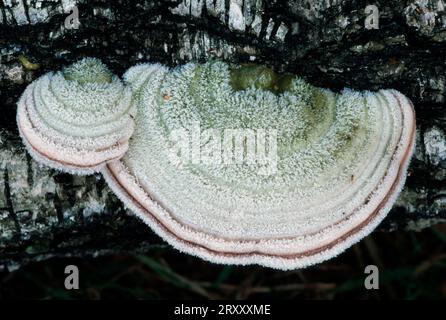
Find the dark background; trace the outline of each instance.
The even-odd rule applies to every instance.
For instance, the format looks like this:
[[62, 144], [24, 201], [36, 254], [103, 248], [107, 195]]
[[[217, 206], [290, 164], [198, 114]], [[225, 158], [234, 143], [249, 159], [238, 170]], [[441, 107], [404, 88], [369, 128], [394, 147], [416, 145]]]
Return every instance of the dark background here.
[[[376, 232], [338, 257], [313, 267], [301, 270], [283, 272], [255, 266], [243, 267], [215, 265], [180, 253], [166, 245], [155, 247], [144, 254], [111, 256], [92, 259], [68, 258], [59, 259], [55, 258], [42, 262], [32, 263], [15, 272], [9, 273], [0, 273], [0, 298], [5, 299], [197, 299], [397, 299], [446, 299], [446, 225], [439, 225], [420, 232], [396, 232], [390, 233]], [[364, 285], [364, 267], [370, 263], [379, 267], [380, 290], [365, 290]], [[65, 275], [64, 270], [68, 264], [74, 264], [79, 268], [80, 278], [80, 290], [66, 290], [64, 286]]]

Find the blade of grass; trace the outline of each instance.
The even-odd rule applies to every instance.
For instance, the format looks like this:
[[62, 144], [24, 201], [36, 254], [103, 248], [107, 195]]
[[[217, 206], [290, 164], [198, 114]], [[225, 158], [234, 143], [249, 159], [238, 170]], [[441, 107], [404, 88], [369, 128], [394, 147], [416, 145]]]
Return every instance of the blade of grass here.
[[168, 266], [161, 264], [155, 260], [149, 257], [141, 255], [136, 255], [135, 258], [144, 265], [151, 269], [154, 272], [158, 274], [161, 278], [170, 283], [180, 288], [186, 289], [191, 291], [201, 296], [210, 299], [214, 297], [200, 286], [196, 283], [176, 273], [172, 270]]

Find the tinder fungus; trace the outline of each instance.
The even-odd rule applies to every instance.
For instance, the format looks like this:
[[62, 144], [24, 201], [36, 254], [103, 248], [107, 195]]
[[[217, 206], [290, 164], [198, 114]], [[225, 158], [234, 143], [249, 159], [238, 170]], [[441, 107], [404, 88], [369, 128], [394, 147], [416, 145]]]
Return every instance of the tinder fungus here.
[[55, 168], [74, 173], [89, 173], [100, 170], [107, 162], [122, 157], [128, 148], [128, 141], [133, 131], [134, 124], [132, 117], [132, 91], [110, 72], [106, 66], [96, 59], [86, 58], [59, 72], [46, 74], [29, 85], [18, 102], [17, 122], [20, 133], [29, 152], [36, 160]]
[[[28, 148], [35, 158], [54, 167], [81, 173], [100, 170], [118, 197], [158, 234], [177, 249], [217, 263], [238, 264], [258, 264], [280, 269], [300, 268], [326, 260], [338, 254], [371, 232], [387, 214], [404, 184], [408, 164], [414, 147], [415, 117], [412, 103], [398, 91], [358, 92], [347, 89], [339, 93], [315, 87], [295, 76], [279, 75], [264, 67], [249, 65], [238, 66], [215, 61], [199, 64], [191, 63], [172, 69], [156, 64], [145, 64], [132, 67], [124, 76], [124, 85], [96, 60], [86, 59], [60, 72], [43, 76], [28, 87], [19, 102], [18, 117], [19, 129]], [[136, 108], [133, 126], [132, 105]]]
[[398, 91], [358, 92], [346, 89], [340, 93], [314, 87], [295, 76], [280, 76], [265, 68], [257, 66], [231, 66], [222, 62], [210, 62], [203, 64], [190, 63], [172, 70], [160, 65], [140, 65], [132, 68], [123, 76], [133, 90], [137, 111], [135, 130], [128, 151], [122, 159], [107, 163], [103, 172], [109, 184], [123, 202], [157, 233], [177, 249], [217, 263], [238, 264], [258, 264], [280, 269], [300, 268], [326, 260], [338, 254], [371, 232], [387, 214], [404, 184], [408, 163], [414, 147], [415, 119], [412, 103]]

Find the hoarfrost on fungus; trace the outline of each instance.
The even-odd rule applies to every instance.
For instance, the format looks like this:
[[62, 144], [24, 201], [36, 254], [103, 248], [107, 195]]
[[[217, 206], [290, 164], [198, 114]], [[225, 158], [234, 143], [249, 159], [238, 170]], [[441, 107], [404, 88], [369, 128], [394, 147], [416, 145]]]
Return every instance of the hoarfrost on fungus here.
[[112, 74], [104, 64], [95, 58], [86, 58], [59, 72], [46, 74], [28, 86], [18, 102], [17, 120], [20, 133], [29, 152], [35, 159], [54, 168], [74, 173], [87, 174], [100, 170], [107, 161], [120, 158], [128, 150], [128, 141], [133, 132], [134, 124], [132, 116], [134, 109], [132, 102], [132, 92], [130, 88], [124, 85], [120, 79]]
[[[201, 64], [191, 63], [171, 69], [159, 64], [144, 64], [130, 68], [123, 77], [134, 98], [126, 98], [127, 91], [116, 79], [94, 70], [86, 74], [72, 67], [67, 71], [44, 77], [28, 88], [19, 103], [19, 121], [25, 142], [38, 159], [52, 163], [55, 159], [47, 159], [50, 150], [43, 143], [43, 152], [36, 151], [34, 137], [38, 135], [44, 141], [49, 135], [54, 157], [65, 152], [66, 157], [56, 165], [63, 168], [70, 159], [86, 160], [84, 150], [97, 150], [97, 138], [92, 146], [83, 140], [85, 135], [98, 127], [110, 129], [114, 135], [130, 136], [130, 125], [112, 125], [113, 121], [120, 121], [125, 112], [114, 103], [119, 95], [126, 101], [132, 100], [136, 107], [135, 128], [126, 152], [115, 153], [105, 159], [106, 165], [100, 168], [109, 185], [123, 202], [157, 233], [177, 249], [217, 263], [236, 264], [258, 264], [283, 270], [306, 267], [335, 256], [371, 232], [387, 214], [404, 184], [408, 164], [414, 148], [415, 118], [413, 106], [407, 98], [395, 90], [382, 90], [378, 92], [357, 92], [347, 89], [339, 93], [314, 87], [293, 75], [278, 75], [263, 66], [236, 66], [217, 61]], [[212, 161], [172, 161], [172, 134], [176, 132], [187, 133], [188, 154], [203, 152], [228, 129], [242, 133], [241, 155], [249, 154], [248, 139], [259, 130], [263, 136], [274, 136], [276, 144], [268, 146], [256, 136], [256, 151], [263, 147], [275, 153], [273, 170], [264, 170], [268, 163], [252, 161], [228, 163], [218, 156]], [[116, 85], [120, 90], [106, 90], [107, 94], [88, 102], [88, 111], [96, 110], [100, 114], [92, 118], [86, 110], [77, 88], [93, 83], [95, 89]], [[56, 119], [75, 119], [77, 126], [56, 126]], [[77, 97], [64, 98], [70, 103], [57, 103], [63, 95], [56, 92], [73, 92]], [[34, 118], [40, 119], [46, 126], [25, 126]], [[196, 139], [195, 135], [202, 129], [209, 132]], [[53, 80], [52, 101], [47, 97]], [[71, 72], [77, 80], [71, 81]]]

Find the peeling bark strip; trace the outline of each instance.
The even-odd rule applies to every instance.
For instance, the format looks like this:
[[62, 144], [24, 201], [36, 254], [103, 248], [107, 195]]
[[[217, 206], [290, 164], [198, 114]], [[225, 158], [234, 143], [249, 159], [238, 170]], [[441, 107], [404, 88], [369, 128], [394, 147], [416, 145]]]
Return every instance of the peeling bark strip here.
[[217, 18], [220, 22], [227, 26], [231, 31], [237, 31], [249, 33], [259, 36], [263, 34], [266, 38], [283, 42], [289, 30], [288, 26], [279, 20], [275, 22], [272, 18], [265, 19], [264, 14], [266, 7], [266, 2], [259, 0], [250, 1], [246, 0], [183, 0], [179, 5], [171, 9], [172, 14], [189, 17], [199, 18], [206, 14], [206, 15]]
[[11, 193], [10, 186], [8, 168], [7, 166], [4, 170], [4, 196], [6, 201], [5, 202], [6, 207], [9, 213], [9, 219], [10, 219], [14, 222], [15, 230], [16, 228], [16, 232], [19, 236], [21, 233], [21, 228], [18, 220], [17, 215], [14, 209], [11, 197]]
[[[98, 177], [78, 177], [61, 174], [38, 166], [27, 157], [19, 140], [15, 123], [16, 102], [26, 86], [41, 74], [59, 69], [84, 56], [99, 57], [118, 74], [139, 62], [159, 62], [173, 66], [192, 60], [204, 60], [217, 57], [236, 62], [254, 61], [272, 66], [278, 71], [289, 71], [303, 76], [313, 84], [334, 89], [349, 87], [360, 90], [394, 87], [412, 99], [416, 108], [419, 126], [416, 152], [407, 186], [382, 229], [388, 230], [399, 227], [417, 229], [446, 219], [446, 118], [444, 106], [446, 95], [446, 67], [444, 60], [446, 53], [446, 13], [437, 0], [379, 0], [371, 2], [360, 0], [267, 1], [263, 0], [46, 0], [0, 0], [0, 128], [7, 129], [0, 136], [0, 264], [14, 266], [30, 259], [40, 259], [52, 255], [97, 253], [111, 251], [142, 249], [161, 241], [148, 233], [147, 228], [127, 213]], [[375, 4], [379, 10], [379, 29], [365, 29], [366, 6]], [[79, 28], [67, 28], [65, 22], [73, 5], [79, 9]]]

